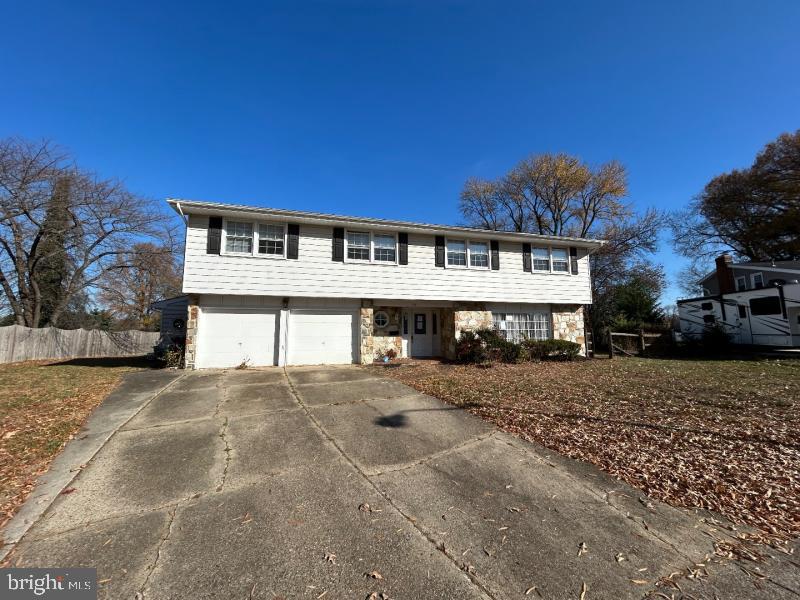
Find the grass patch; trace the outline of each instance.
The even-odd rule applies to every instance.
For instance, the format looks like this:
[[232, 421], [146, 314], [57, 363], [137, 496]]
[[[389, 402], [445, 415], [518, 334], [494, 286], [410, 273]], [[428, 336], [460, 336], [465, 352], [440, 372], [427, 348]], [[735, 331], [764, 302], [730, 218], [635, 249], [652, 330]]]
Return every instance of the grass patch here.
[[0, 528], [8, 521], [33, 488], [37, 477], [47, 469], [50, 463], [67, 441], [73, 437], [91, 412], [119, 382], [123, 374], [144, 366], [144, 362], [128, 359], [83, 359], [63, 362], [37, 361], [0, 365]]
[[567, 363], [497, 365], [487, 368], [422, 361], [382, 372], [419, 390], [466, 409], [505, 430], [574, 458], [587, 461], [650, 495], [671, 505], [714, 510], [736, 523], [755, 527], [764, 541], [786, 540], [800, 535], [800, 361], [728, 361], [625, 358]]

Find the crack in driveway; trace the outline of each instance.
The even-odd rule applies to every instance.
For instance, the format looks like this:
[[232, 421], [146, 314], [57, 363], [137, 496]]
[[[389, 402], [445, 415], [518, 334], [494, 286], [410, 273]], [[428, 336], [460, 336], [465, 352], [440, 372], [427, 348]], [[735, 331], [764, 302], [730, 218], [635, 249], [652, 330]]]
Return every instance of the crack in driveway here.
[[291, 391], [298, 403], [321, 434], [335, 447], [338, 452], [363, 479], [409, 524], [413, 527], [413, 529], [451, 562], [453, 566], [466, 575], [475, 587], [482, 593], [493, 600], [498, 598], [473, 572], [460, 561], [449, 553], [442, 542], [435, 539], [417, 524], [416, 520], [402, 510], [385, 491], [379, 488], [369, 475], [349, 456], [337, 441], [324, 427], [311, 412], [291, 380], [285, 368], [283, 369]]

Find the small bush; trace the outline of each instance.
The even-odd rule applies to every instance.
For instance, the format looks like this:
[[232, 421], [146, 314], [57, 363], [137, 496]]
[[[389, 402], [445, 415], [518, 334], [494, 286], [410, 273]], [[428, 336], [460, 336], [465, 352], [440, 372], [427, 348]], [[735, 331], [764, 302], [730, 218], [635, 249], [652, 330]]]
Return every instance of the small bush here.
[[477, 332], [469, 331], [462, 331], [456, 343], [456, 358], [459, 362], [471, 364], [477, 364], [487, 362], [489, 358], [486, 345]]
[[456, 357], [458, 361], [472, 364], [490, 362], [517, 363], [523, 361], [559, 360], [570, 361], [579, 356], [581, 347], [579, 344], [565, 340], [552, 339], [544, 340], [526, 340], [518, 344], [504, 339], [497, 331], [489, 329], [462, 332], [456, 346]]
[[549, 360], [556, 360], [569, 361], [573, 360], [579, 356], [581, 347], [580, 344], [566, 340], [557, 339], [535, 340], [528, 340], [522, 341], [523, 350], [528, 360], [536, 361]]

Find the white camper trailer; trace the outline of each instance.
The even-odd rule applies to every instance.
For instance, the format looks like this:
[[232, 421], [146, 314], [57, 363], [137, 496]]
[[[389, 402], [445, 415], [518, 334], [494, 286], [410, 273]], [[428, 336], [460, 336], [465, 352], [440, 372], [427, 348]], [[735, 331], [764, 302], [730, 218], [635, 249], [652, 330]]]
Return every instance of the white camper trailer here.
[[681, 332], [685, 339], [698, 339], [711, 327], [720, 326], [730, 335], [732, 342], [739, 344], [792, 347], [800, 347], [800, 283], [790, 283], [783, 285], [776, 285], [757, 289], [679, 300], [678, 304]]

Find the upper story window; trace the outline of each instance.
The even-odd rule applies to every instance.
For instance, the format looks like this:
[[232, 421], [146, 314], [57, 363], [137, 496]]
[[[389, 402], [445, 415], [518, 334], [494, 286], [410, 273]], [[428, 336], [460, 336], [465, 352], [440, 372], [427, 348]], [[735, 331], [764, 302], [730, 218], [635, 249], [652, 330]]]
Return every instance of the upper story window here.
[[537, 272], [570, 273], [570, 258], [568, 249], [564, 248], [538, 247], [532, 247], [532, 261], [533, 271]]
[[258, 231], [258, 253], [263, 254], [284, 256], [285, 247], [284, 226], [276, 224], [259, 224]]
[[447, 240], [447, 265], [452, 266], [467, 266], [467, 255], [466, 242], [462, 240]]
[[533, 257], [533, 271], [543, 271], [550, 272], [550, 259], [549, 248], [543, 247], [534, 247], [532, 251]]
[[378, 262], [383, 262], [396, 263], [396, 240], [394, 235], [380, 234], [375, 234], [373, 238], [374, 250], [374, 260]]
[[737, 291], [743, 291], [747, 289], [746, 281], [746, 277], [742, 276], [740, 276], [736, 278], [736, 287]]
[[242, 254], [260, 256], [285, 257], [286, 253], [286, 225], [281, 223], [264, 223], [226, 220], [224, 227], [225, 232], [224, 251], [229, 254]]
[[347, 259], [354, 261], [370, 261], [370, 234], [367, 232], [361, 232], [347, 231]]
[[489, 268], [489, 257], [488, 244], [485, 242], [470, 242], [469, 249], [469, 261], [471, 267], [485, 268]]
[[554, 248], [551, 250], [552, 260], [552, 268], [553, 272], [562, 272], [566, 273], [569, 272], [569, 257], [568, 250], [564, 248]]
[[225, 246], [226, 252], [235, 253], [243, 253], [252, 254], [253, 246], [253, 228], [252, 223], [232, 221], [228, 221], [226, 227], [226, 242]]
[[763, 273], [756, 273], [752, 275], [752, 280], [753, 288], [758, 289], [762, 288], [764, 286]]

